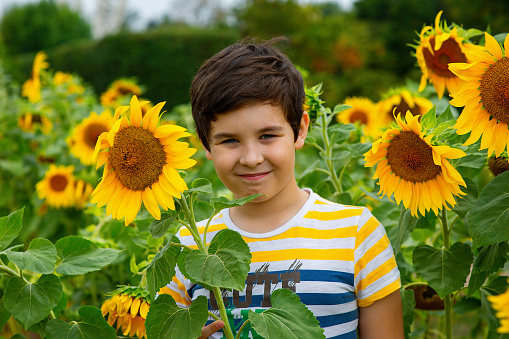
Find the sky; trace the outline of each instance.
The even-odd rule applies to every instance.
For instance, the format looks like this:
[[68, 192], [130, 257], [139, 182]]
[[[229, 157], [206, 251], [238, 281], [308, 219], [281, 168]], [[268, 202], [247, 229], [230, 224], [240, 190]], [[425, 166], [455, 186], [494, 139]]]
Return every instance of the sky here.
[[[180, 0], [127, 0], [127, 12], [136, 12], [138, 15], [134, 27], [145, 27], [147, 23], [152, 20], [157, 21], [167, 15], [178, 14], [178, 8], [174, 4], [184, 4], [190, 1]], [[84, 17], [90, 21], [93, 20], [95, 10], [99, 1], [106, 1], [104, 0], [68, 0], [67, 3], [80, 3]], [[0, 0], [0, 17], [5, 10], [14, 5], [24, 4], [30, 2], [36, 2], [39, 0]], [[356, 0], [298, 0], [302, 3], [317, 3], [331, 1], [339, 3], [341, 8], [346, 10], [350, 9], [352, 4]], [[238, 4], [241, 0], [209, 0], [209, 2], [214, 3], [222, 8], [227, 8]], [[201, 0], [195, 0], [196, 4]]]

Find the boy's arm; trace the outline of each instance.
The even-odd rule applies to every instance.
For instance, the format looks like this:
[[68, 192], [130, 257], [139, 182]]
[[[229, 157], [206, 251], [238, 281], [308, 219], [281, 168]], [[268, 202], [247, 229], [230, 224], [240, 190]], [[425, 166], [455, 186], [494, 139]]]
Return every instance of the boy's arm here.
[[399, 289], [383, 298], [374, 302], [370, 305], [365, 307], [359, 307], [359, 322], [358, 326], [359, 336], [362, 339], [369, 339], [373, 338], [378, 339], [397, 339], [404, 338], [403, 323], [403, 316], [401, 296]]

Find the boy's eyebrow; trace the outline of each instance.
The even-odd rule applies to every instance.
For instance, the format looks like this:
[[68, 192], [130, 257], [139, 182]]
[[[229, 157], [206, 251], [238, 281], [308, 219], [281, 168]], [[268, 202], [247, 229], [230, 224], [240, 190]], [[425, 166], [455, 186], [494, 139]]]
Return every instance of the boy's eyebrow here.
[[[236, 135], [235, 133], [225, 132], [220, 132], [212, 134], [211, 139], [211, 140], [215, 140], [224, 139], [234, 138]], [[277, 133], [284, 129], [283, 128], [282, 126], [269, 126], [258, 130], [258, 134], [271, 133]]]

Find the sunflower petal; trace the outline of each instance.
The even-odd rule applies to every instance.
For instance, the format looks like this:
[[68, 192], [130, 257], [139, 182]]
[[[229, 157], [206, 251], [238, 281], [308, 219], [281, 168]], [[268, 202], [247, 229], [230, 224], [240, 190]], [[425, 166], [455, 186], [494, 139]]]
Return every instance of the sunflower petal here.
[[130, 120], [131, 124], [136, 127], [140, 127], [142, 122], [142, 112], [140, 104], [136, 95], [133, 95], [130, 102], [130, 107], [131, 111]]
[[150, 187], [146, 187], [145, 191], [142, 192], [142, 197], [143, 203], [146, 208], [149, 212], [155, 219], [159, 220], [161, 219], [161, 215], [158, 203]]
[[489, 33], [485, 32], [485, 46], [488, 51], [498, 60], [502, 59], [503, 55], [502, 50], [500, 45], [493, 36], [492, 37]]

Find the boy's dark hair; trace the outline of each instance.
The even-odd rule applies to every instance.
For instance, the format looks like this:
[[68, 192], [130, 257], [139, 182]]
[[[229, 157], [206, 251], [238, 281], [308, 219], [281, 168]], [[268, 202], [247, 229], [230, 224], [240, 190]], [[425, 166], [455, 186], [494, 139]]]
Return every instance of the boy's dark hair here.
[[302, 76], [285, 54], [273, 46], [283, 38], [276, 38], [262, 43], [256, 43], [252, 40], [233, 44], [214, 55], [204, 63], [195, 76], [191, 88], [191, 97], [192, 113], [198, 135], [205, 148], [210, 151], [209, 136], [212, 121], [216, 120], [219, 114], [227, 113], [247, 105], [259, 103], [267, 103], [281, 107], [287, 120], [293, 129], [296, 140], [301, 122], [305, 97], [304, 84]]

